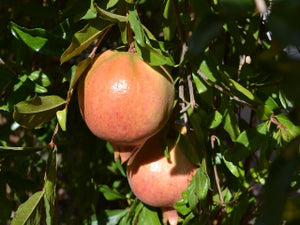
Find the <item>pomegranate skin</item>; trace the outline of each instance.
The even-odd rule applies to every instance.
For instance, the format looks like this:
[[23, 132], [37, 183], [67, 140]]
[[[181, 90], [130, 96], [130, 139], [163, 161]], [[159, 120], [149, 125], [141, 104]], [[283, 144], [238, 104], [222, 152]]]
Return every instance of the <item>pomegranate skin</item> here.
[[163, 139], [156, 136], [146, 142], [139, 152], [138, 152], [127, 162], [127, 175], [129, 184], [134, 194], [143, 202], [151, 206], [164, 208], [162, 209], [166, 211], [172, 211], [175, 202], [181, 199], [183, 191], [187, 188], [196, 172], [197, 167], [189, 161], [177, 144], [168, 144], [170, 158], [166, 158], [164, 155]]
[[82, 116], [92, 133], [96, 136], [111, 143], [119, 151], [130, 151], [127, 149], [135, 149], [135, 146], [141, 146], [148, 139], [159, 131], [166, 123], [171, 113], [174, 99], [174, 82], [170, 74], [163, 67], [154, 68], [145, 63], [135, 54], [127, 52], [121, 52], [108, 50], [98, 56], [83, 79], [79, 82], [78, 91], [78, 100], [80, 109]]

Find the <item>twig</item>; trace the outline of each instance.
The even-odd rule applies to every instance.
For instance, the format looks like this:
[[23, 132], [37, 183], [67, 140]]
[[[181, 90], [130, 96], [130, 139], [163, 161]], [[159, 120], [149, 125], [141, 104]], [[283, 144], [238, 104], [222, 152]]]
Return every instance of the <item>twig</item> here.
[[190, 105], [189, 103], [190, 107], [194, 110], [196, 103], [194, 95], [194, 90], [193, 88], [192, 77], [190, 73], [187, 77], [188, 87], [189, 91]]
[[98, 48], [103, 39], [106, 35], [106, 34], [109, 30], [109, 28], [114, 24], [111, 24], [110, 27], [105, 29], [104, 34], [100, 36], [100, 37], [97, 41], [90, 54], [89, 55], [90, 58], [93, 58], [95, 55], [96, 51]]
[[248, 107], [254, 110], [256, 110], [253, 106], [245, 101], [234, 95], [228, 91], [223, 87], [212, 81], [205, 75], [199, 70], [197, 70], [197, 74], [211, 85], [215, 88], [222, 92], [223, 93], [232, 98], [236, 101], [242, 104], [243, 105]]
[[181, 77], [179, 81], [179, 101], [180, 99], [179, 105], [181, 106], [181, 110], [183, 113], [183, 118], [185, 126], [186, 126], [188, 122], [188, 118], [186, 110], [185, 102], [184, 89], [184, 79]]
[[270, 118], [270, 122], [274, 124], [280, 129], [284, 129], [285, 131], [286, 136], [289, 141], [289, 135], [287, 127], [278, 121], [274, 114], [272, 114]]
[[213, 168], [216, 184], [218, 193], [221, 203], [222, 207], [224, 204], [224, 198], [223, 198], [221, 189], [220, 184], [220, 180], [218, 174], [215, 160], [215, 156], [214, 151], [215, 147], [214, 143], [217, 138], [215, 135], [212, 135], [211, 138], [211, 145], [213, 153], [213, 161], [214, 163]]

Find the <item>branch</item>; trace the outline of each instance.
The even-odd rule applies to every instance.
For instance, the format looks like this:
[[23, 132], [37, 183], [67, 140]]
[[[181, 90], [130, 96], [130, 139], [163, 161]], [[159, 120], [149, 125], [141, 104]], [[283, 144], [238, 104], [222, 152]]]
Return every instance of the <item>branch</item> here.
[[215, 147], [214, 143], [217, 138], [215, 135], [212, 135], [211, 138], [211, 145], [213, 153], [213, 167], [215, 179], [218, 193], [221, 203], [222, 206], [224, 206], [224, 198], [223, 198], [221, 189], [220, 184], [220, 180], [218, 174], [215, 160], [215, 156], [214, 151]]

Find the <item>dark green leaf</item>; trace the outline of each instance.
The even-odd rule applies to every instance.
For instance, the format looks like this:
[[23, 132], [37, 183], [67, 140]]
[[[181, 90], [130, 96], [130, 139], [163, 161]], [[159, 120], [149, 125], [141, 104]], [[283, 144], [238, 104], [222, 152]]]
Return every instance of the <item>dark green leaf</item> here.
[[227, 110], [226, 108], [223, 114], [224, 115], [223, 118], [224, 128], [228, 133], [233, 141], [235, 141], [239, 135], [240, 133], [239, 125], [238, 125], [236, 117], [233, 111], [229, 108]]
[[132, 10], [134, 11], [129, 11], [129, 13], [128, 17], [130, 26], [135, 35], [135, 40], [141, 47], [145, 47], [145, 33], [142, 25], [137, 12], [136, 10]]
[[189, 38], [188, 45], [190, 50], [193, 54], [197, 55], [204, 51], [205, 49], [208, 45], [211, 40], [220, 33], [222, 26], [222, 22], [217, 19], [218, 18], [213, 17], [209, 17], [200, 22], [197, 27], [190, 39]]
[[264, 137], [267, 134], [268, 130], [268, 122], [265, 122], [260, 124], [255, 128], [248, 128], [250, 129], [244, 131], [240, 134], [236, 140], [233, 148], [225, 151], [225, 156], [226, 160], [233, 162], [237, 162], [244, 159], [259, 149], [260, 146], [266, 142], [270, 141]]
[[58, 110], [66, 103], [61, 97], [52, 95], [53, 96], [36, 96], [30, 100], [21, 102], [15, 105], [14, 110], [13, 116], [14, 120], [23, 126], [30, 129], [35, 128], [40, 128], [47, 122], [53, 118]]
[[48, 145], [44, 146], [32, 147], [8, 147], [0, 146], [0, 156], [11, 155], [15, 155], [32, 154], [30, 153], [41, 151], [48, 148]]
[[116, 209], [112, 210], [104, 210], [99, 216], [100, 219], [97, 224], [100, 225], [118, 225], [120, 220], [128, 213], [128, 209]]
[[28, 29], [20, 26], [12, 22], [11, 23], [11, 31], [14, 36], [19, 40], [23, 42], [33, 50], [40, 53], [53, 56], [60, 56], [60, 55], [63, 51], [67, 43], [66, 44], [65, 40], [59, 38], [47, 31], [41, 28]]
[[11, 225], [33, 225], [40, 224], [40, 220], [41, 216], [39, 210], [39, 205], [44, 195], [44, 191], [39, 191], [32, 195], [27, 201], [20, 205], [16, 212], [16, 214], [12, 221]]
[[94, 40], [98, 38], [103, 39], [103, 38], [106, 34], [113, 24], [109, 22], [99, 19], [95, 19], [93, 20], [89, 20], [88, 24], [81, 30], [75, 33], [72, 39], [72, 43], [70, 45], [66, 50], [61, 56], [61, 63], [63, 63], [78, 55], [90, 45]]
[[53, 221], [55, 209], [56, 189], [57, 169], [57, 150], [58, 149], [54, 148], [49, 156], [48, 163], [46, 171], [46, 178], [44, 186], [45, 194], [44, 193], [44, 198], [46, 213], [46, 221], [47, 225], [51, 225], [54, 224], [54, 219]]
[[198, 165], [200, 164], [200, 160], [199, 155], [195, 148], [191, 142], [189, 136], [180, 134], [178, 141], [178, 144], [180, 148], [191, 162], [196, 165]]
[[83, 60], [84, 61], [79, 62], [74, 73], [72, 71], [71, 77], [69, 89], [70, 90], [74, 87], [81, 76], [83, 73], [84, 75], [84, 73], [91, 63], [92, 62], [92, 58], [89, 57]]
[[[286, 148], [282, 155], [272, 164], [270, 172], [268, 178], [266, 182], [261, 211], [258, 221], [257, 220], [256, 225], [278, 225], [282, 223], [281, 219], [285, 203], [287, 198], [287, 194], [291, 183], [293, 174], [300, 162], [299, 153], [300, 139], [298, 138], [289, 144]], [[276, 204], [274, 204], [274, 196], [276, 200]]]
[[99, 186], [99, 191], [101, 191], [106, 199], [112, 201], [112, 200], [125, 199], [125, 197], [116, 190], [113, 190], [106, 185], [99, 185], [98, 188]]

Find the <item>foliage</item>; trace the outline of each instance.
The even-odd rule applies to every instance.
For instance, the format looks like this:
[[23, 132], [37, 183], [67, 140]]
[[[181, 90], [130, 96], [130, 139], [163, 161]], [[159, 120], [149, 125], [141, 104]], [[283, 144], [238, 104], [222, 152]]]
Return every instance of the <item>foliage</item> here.
[[178, 140], [184, 152], [199, 168], [189, 187], [174, 206], [180, 214], [180, 224], [255, 224], [260, 225], [299, 224], [300, 200], [299, 196], [300, 180], [299, 160], [300, 106], [299, 48], [300, 44], [299, 21], [300, 0], [279, 1], [247, 0], [242, 1], [220, 0], [143, 0], [65, 1], [55, 0], [47, 1], [27, 0], [11, 1], [5, 0], [0, 2], [0, 207], [0, 224], [141, 224], [162, 225], [161, 210], [145, 205], [131, 193], [126, 177], [125, 165], [113, 160], [112, 147], [107, 143], [94, 137], [83, 122], [78, 109], [76, 95], [76, 84], [91, 63], [94, 56], [106, 49], [135, 47], [137, 54], [145, 61], [152, 65], [163, 65], [168, 67], [176, 81], [177, 95], [173, 115], [169, 123], [171, 128], [182, 124], [187, 127], [188, 136], [179, 136]]

